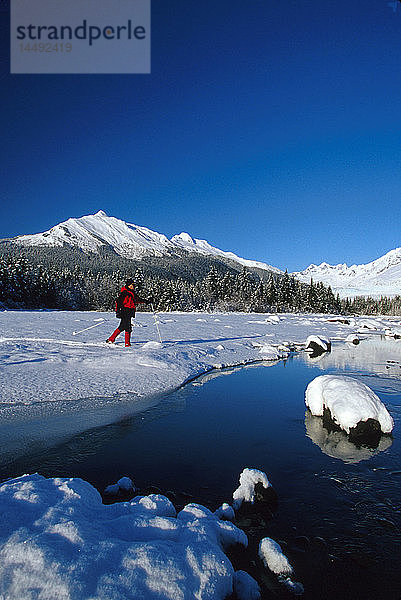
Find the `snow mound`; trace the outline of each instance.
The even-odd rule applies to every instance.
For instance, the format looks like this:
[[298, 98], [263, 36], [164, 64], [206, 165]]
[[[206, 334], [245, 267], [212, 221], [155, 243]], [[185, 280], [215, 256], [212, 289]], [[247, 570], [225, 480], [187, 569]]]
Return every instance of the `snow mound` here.
[[385, 332], [385, 336], [387, 337], [391, 337], [396, 339], [400, 339], [401, 337], [401, 329], [399, 328], [392, 328], [390, 329], [386, 329]]
[[99, 494], [89, 483], [77, 478], [60, 478], [48, 479], [34, 473], [10, 480], [0, 486], [0, 513], [5, 516], [0, 533], [0, 589], [6, 600], [18, 600], [32, 597], [66, 599], [94, 598], [106, 600], [112, 598], [125, 599], [139, 598], [153, 600], [197, 598], [201, 600], [222, 600], [232, 593], [234, 582], [234, 570], [222, 548], [235, 543], [247, 544], [246, 535], [231, 523], [220, 520], [207, 509], [198, 505], [189, 505], [177, 515], [174, 507], [168, 499], [160, 495], [137, 497], [129, 502], [103, 505]]
[[274, 323], [276, 324], [280, 322], [281, 318], [277, 315], [271, 315], [266, 318], [267, 323], [268, 322]]
[[239, 479], [240, 485], [233, 493], [233, 506], [235, 510], [239, 509], [243, 501], [253, 503], [255, 499], [255, 487], [258, 483], [262, 484], [265, 489], [272, 487], [265, 473], [256, 469], [245, 468], [242, 472]]
[[110, 485], [105, 488], [105, 494], [110, 495], [116, 495], [122, 492], [134, 492], [136, 488], [135, 487], [132, 481], [129, 477], [123, 477], [118, 480], [116, 484]]
[[259, 556], [266, 567], [276, 575], [284, 575], [288, 576], [293, 574], [293, 569], [287, 558], [284, 554], [279, 544], [270, 538], [267, 537], [262, 539], [259, 545]]
[[226, 503], [223, 503], [214, 513], [219, 519], [223, 520], [234, 521], [235, 519], [235, 513], [233, 507]]
[[148, 341], [140, 348], [144, 350], [149, 350], [154, 349], [156, 350], [161, 348], [162, 346], [163, 345], [159, 342], [153, 341]]
[[273, 360], [277, 360], [281, 358], [286, 358], [290, 352], [288, 348], [283, 347], [279, 348], [270, 344], [262, 344], [259, 351], [262, 354], [264, 359]]
[[323, 375], [315, 378], [307, 387], [305, 394], [305, 402], [313, 415], [318, 416], [323, 416], [324, 408], [328, 408], [334, 421], [344, 430], [348, 433], [361, 421], [372, 419], [379, 422], [382, 433], [391, 433], [394, 423], [386, 408], [377, 396], [368, 386], [349, 376], [335, 375]]
[[344, 340], [348, 343], [351, 343], [355, 345], [358, 345], [360, 341], [359, 337], [355, 334], [349, 334], [346, 338], [346, 340]]
[[379, 330], [383, 328], [383, 326], [379, 321], [371, 319], [370, 320], [365, 319], [361, 320], [360, 320], [358, 324], [360, 329], [377, 330]]

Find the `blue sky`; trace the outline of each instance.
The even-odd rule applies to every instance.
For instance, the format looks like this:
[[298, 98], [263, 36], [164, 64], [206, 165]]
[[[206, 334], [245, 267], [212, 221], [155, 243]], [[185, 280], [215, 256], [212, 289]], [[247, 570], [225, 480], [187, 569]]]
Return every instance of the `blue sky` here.
[[0, 13], [2, 29], [0, 87], [1, 167], [0, 238], [43, 231], [68, 218], [104, 210], [108, 214], [171, 236], [183, 230], [220, 248], [291, 271], [305, 268], [311, 263], [367, 263], [401, 244], [401, 2], [396, 10], [385, 0], [290, 0], [286, 1], [248, 0], [185, 2], [181, 0], [152, 0], [152, 75], [9, 75], [8, 14]]

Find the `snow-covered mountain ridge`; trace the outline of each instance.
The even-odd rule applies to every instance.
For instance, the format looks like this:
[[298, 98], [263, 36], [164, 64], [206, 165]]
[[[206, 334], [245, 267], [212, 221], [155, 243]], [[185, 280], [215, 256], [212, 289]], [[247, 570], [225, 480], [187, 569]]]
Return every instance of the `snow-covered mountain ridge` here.
[[311, 279], [322, 282], [326, 285], [330, 285], [335, 293], [339, 293], [341, 297], [370, 296], [376, 297], [385, 296], [393, 296], [401, 293], [401, 248], [397, 248], [390, 251], [383, 256], [367, 264], [347, 266], [347, 264], [330, 265], [324, 262], [319, 265], [312, 264], [303, 271], [292, 274], [301, 281], [309, 283]]
[[[131, 224], [117, 218], [108, 216], [101, 210], [95, 214], [67, 220], [42, 233], [18, 236], [7, 241], [18, 245], [29, 246], [60, 247], [65, 245], [79, 248], [86, 252], [99, 252], [101, 248], [110, 248], [123, 258], [140, 260], [148, 256], [164, 257], [173, 256], [184, 252], [229, 260], [250, 268], [255, 268], [279, 274], [284, 273], [279, 269], [263, 262], [241, 258], [232, 252], [221, 250], [209, 244], [206, 240], [194, 239], [187, 233], [183, 232], [169, 239], [164, 235], [142, 226]], [[304, 270], [290, 273], [302, 282], [309, 283], [311, 279], [330, 285], [335, 293], [339, 293], [341, 297], [370, 296], [376, 297], [385, 296], [393, 296], [401, 294], [401, 248], [396, 248], [370, 263], [350, 266], [346, 264], [331, 265], [325, 262], [318, 265], [312, 264]]]
[[117, 218], [108, 216], [104, 211], [100, 210], [95, 215], [89, 215], [78, 218], [71, 218], [42, 233], [18, 236], [8, 241], [15, 244], [27, 246], [61, 247], [65, 245], [79, 248], [86, 252], [99, 252], [102, 246], [111, 248], [119, 255], [128, 259], [141, 259], [147, 256], [167, 256], [181, 251], [228, 259], [250, 268], [257, 268], [282, 274], [281, 270], [262, 262], [244, 259], [231, 252], [227, 252], [212, 246], [205, 240], [193, 239], [189, 234], [184, 232], [174, 236], [170, 240], [164, 235], [144, 227], [131, 224]]

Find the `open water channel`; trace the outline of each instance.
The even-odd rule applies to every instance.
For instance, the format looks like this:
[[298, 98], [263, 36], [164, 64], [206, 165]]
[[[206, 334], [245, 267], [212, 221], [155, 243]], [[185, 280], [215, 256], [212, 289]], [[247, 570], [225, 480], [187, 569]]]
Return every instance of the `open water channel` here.
[[[284, 361], [209, 374], [162, 398], [138, 408], [125, 399], [124, 406], [98, 404], [111, 424], [99, 426], [89, 421], [90, 430], [74, 434], [56, 436], [60, 417], [22, 419], [20, 425], [5, 422], [0, 429], [0, 441], [3, 449], [0, 467], [0, 479], [37, 471], [46, 476], [77, 476], [86, 479], [101, 491], [122, 476], [129, 476], [140, 489], [158, 486], [162, 493], [173, 491], [179, 504], [196, 501], [214, 510], [223, 502], [230, 500], [244, 466], [265, 471], [279, 498], [277, 511], [258, 524], [249, 520], [242, 523], [250, 539], [268, 536], [280, 542], [296, 571], [296, 580], [303, 583], [307, 600], [335, 599], [401, 600], [401, 340], [374, 339], [363, 340], [359, 346], [335, 345], [332, 352], [314, 360], [300, 352]], [[304, 389], [314, 377], [326, 373], [341, 373], [356, 377], [371, 387], [386, 405], [395, 422], [393, 436], [382, 436], [378, 448], [358, 447], [349, 442], [344, 433], [326, 431], [320, 418], [313, 417], [305, 410]], [[262, 583], [264, 598], [287, 597], [286, 592], [265, 579], [256, 557], [249, 558], [248, 571]], [[73, 417], [82, 421], [82, 412]], [[32, 432], [42, 431], [40, 438]], [[248, 568], [240, 563], [236, 568]]]

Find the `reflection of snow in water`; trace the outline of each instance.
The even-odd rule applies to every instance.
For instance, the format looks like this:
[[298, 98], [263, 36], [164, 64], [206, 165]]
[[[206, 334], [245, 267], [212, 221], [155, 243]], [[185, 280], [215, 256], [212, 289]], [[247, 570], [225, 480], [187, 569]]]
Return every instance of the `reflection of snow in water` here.
[[323, 421], [321, 417], [314, 416], [307, 410], [305, 418], [306, 435], [321, 449], [323, 453], [333, 458], [339, 459], [347, 463], [357, 463], [363, 460], [367, 460], [381, 452], [388, 449], [392, 444], [392, 437], [387, 435], [381, 437], [378, 447], [374, 449], [363, 446], [357, 446], [350, 441], [346, 433], [342, 431], [327, 432], [329, 431], [323, 427]]
[[[332, 346], [332, 350], [330, 354], [325, 354], [311, 361], [315, 365], [323, 370], [334, 368], [336, 369], [349, 371], [357, 370], [368, 371], [374, 374], [387, 377], [397, 378], [399, 381], [397, 388], [398, 393], [401, 389], [401, 340], [389, 339], [385, 339], [381, 337], [371, 337], [361, 341], [360, 345], [346, 344], [340, 344]], [[305, 361], [310, 363], [310, 358], [305, 354]]]

